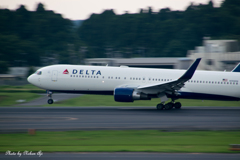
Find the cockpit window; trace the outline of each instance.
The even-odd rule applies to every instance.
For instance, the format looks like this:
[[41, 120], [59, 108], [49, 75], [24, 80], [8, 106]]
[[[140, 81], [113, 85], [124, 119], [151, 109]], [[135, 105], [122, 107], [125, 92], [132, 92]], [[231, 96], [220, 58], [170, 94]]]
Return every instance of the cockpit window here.
[[35, 74], [40, 75], [42, 74], [42, 71], [36, 71]]

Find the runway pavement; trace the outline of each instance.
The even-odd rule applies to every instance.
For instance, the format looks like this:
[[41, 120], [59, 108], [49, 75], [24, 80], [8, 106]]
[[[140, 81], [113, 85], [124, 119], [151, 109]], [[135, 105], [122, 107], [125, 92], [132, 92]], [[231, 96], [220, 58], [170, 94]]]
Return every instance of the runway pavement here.
[[[41, 97], [29, 102], [25, 103], [18, 104], [18, 106], [38, 106], [47, 104], [47, 100], [49, 99], [47, 96], [47, 94], [41, 94], [40, 93]], [[65, 100], [81, 96], [83, 94], [75, 94], [59, 93], [54, 93], [53, 98], [54, 102], [62, 101]]]
[[164, 159], [173, 160], [204, 160], [239, 160], [240, 158], [240, 154], [221, 154], [201, 153], [153, 153], [137, 152], [139, 153], [133, 152], [119, 152], [115, 153], [43, 153], [42, 157], [36, 156], [29, 156], [23, 155], [20, 157], [16, 156], [12, 156], [1, 154], [0, 155], [0, 159], [9, 160], [16, 160], [20, 158], [20, 159], [39, 160], [54, 160], [52, 159], [63, 160], [67, 159], [76, 160], [82, 159], [85, 160], [136, 160], [160, 160]]
[[66, 130], [88, 130], [111, 129], [155, 129], [172, 131], [173, 130], [240, 130], [240, 107], [184, 107], [180, 110], [165, 110], [159, 111], [154, 108], [156, 107], [5, 107], [0, 109], [0, 132], [2, 133], [26, 131], [31, 128], [31, 129], [55, 131]]

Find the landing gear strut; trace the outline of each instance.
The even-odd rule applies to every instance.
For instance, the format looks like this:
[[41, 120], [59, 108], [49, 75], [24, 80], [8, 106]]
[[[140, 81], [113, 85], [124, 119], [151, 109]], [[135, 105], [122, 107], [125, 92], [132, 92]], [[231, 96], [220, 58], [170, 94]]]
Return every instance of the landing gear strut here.
[[161, 110], [165, 109], [166, 110], [170, 110], [174, 108], [177, 109], [181, 109], [181, 105], [182, 106], [180, 102], [176, 102], [176, 104], [173, 99], [172, 102], [170, 102], [164, 105], [164, 102], [159, 104], [156, 106], [157, 110]]
[[47, 94], [49, 95], [47, 95], [49, 98], [47, 102], [49, 103], [47, 104], [53, 104], [54, 100], [53, 102], [52, 96], [52, 92], [51, 91], [47, 91]]

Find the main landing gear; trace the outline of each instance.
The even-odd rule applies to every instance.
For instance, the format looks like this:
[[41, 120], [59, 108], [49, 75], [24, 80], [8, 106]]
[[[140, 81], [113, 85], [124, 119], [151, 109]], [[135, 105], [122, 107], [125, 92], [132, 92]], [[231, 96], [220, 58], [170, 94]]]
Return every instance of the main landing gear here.
[[170, 102], [164, 105], [164, 103], [161, 103], [156, 106], [157, 108], [157, 110], [161, 110], [165, 109], [166, 110], [170, 110], [174, 108], [177, 109], [181, 109], [181, 105], [182, 106], [180, 102], [176, 102], [175, 104], [173, 100], [172, 102]]
[[47, 102], [49, 103], [47, 104], [53, 104], [54, 100], [53, 102], [52, 96], [52, 92], [51, 91], [47, 91], [47, 95], [49, 98]]

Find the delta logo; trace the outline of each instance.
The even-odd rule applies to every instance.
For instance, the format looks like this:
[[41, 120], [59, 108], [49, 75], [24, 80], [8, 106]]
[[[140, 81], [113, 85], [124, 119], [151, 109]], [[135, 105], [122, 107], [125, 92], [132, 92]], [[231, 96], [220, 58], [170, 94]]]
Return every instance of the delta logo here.
[[69, 74], [68, 70], [66, 70], [68, 69], [64, 70], [63, 74]]

